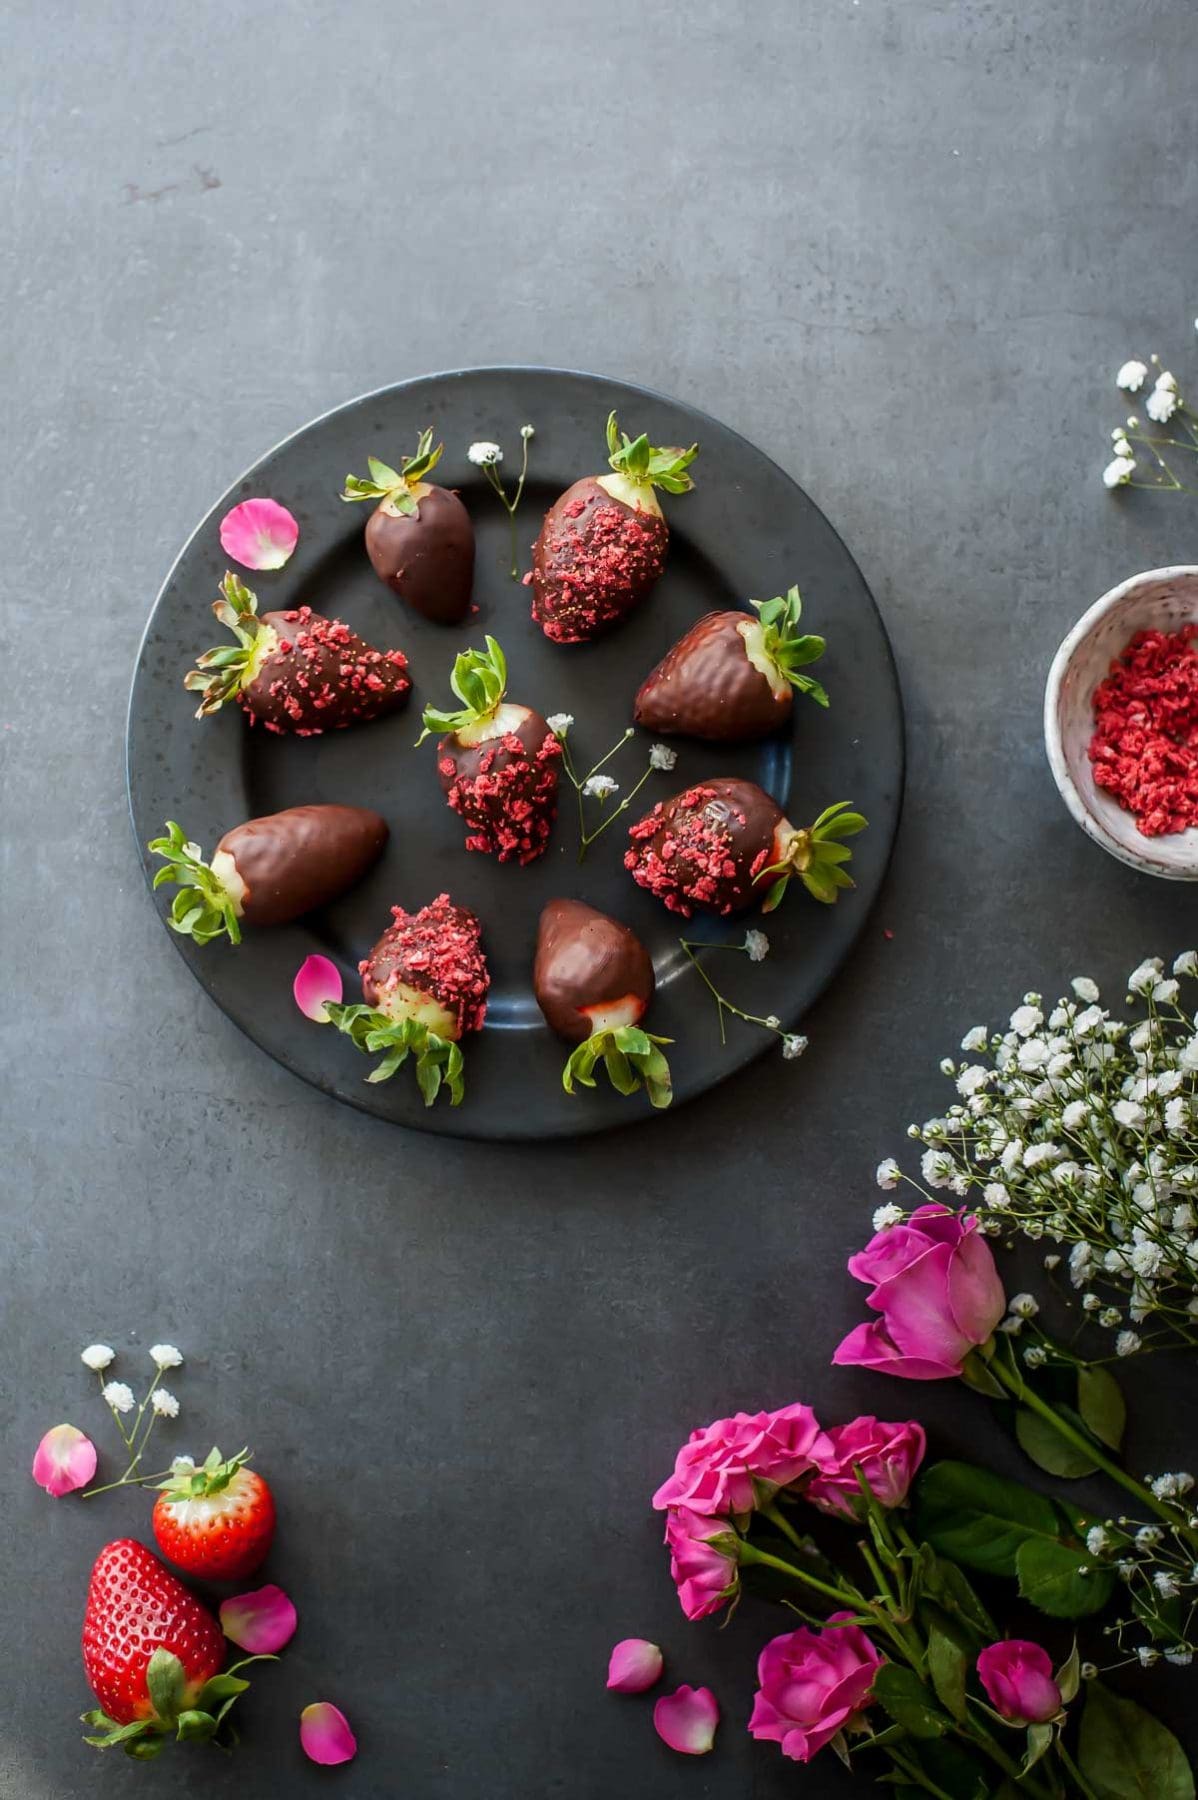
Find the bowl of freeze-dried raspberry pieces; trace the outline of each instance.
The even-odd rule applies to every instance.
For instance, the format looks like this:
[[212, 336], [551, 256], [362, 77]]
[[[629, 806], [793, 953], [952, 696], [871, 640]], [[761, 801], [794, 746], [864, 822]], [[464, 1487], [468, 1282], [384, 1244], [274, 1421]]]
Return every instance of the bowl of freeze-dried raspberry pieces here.
[[1137, 574], [1109, 591], [1084, 614], [1059, 648], [1049, 674], [1045, 699], [1045, 739], [1052, 774], [1071, 814], [1091, 838], [1118, 859], [1143, 872], [1174, 880], [1198, 880], [1198, 566], [1173, 566]]

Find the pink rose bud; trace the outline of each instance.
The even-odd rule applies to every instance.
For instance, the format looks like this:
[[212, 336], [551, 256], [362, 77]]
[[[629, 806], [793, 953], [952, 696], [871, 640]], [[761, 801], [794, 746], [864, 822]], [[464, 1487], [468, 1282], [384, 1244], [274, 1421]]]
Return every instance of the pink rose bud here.
[[662, 1696], [655, 1704], [653, 1719], [656, 1732], [670, 1748], [687, 1755], [702, 1755], [712, 1750], [719, 1717], [718, 1704], [712, 1691], [706, 1687], [696, 1688], [683, 1684], [671, 1695]]
[[711, 1539], [734, 1535], [728, 1519], [705, 1517], [682, 1506], [668, 1511], [665, 1538], [670, 1551], [671, 1576], [675, 1582], [681, 1607], [689, 1621], [698, 1620], [717, 1612], [736, 1594], [739, 1584], [739, 1564], [736, 1556], [717, 1546]]
[[840, 1343], [832, 1359], [835, 1364], [861, 1365], [910, 1379], [929, 1380], [960, 1375], [966, 1355], [988, 1340], [1006, 1310], [1006, 1299], [992, 1254], [973, 1217], [935, 1204], [918, 1207], [906, 1223], [882, 1230], [848, 1264], [849, 1273], [872, 1287], [865, 1302], [883, 1317], [859, 1326]]
[[755, 1738], [778, 1742], [786, 1757], [804, 1764], [841, 1731], [855, 1723], [866, 1706], [881, 1659], [872, 1642], [859, 1627], [835, 1623], [852, 1615], [844, 1613], [832, 1616], [827, 1627], [816, 1631], [805, 1626], [769, 1641], [757, 1661], [759, 1686], [748, 1729]]
[[97, 1451], [91, 1440], [73, 1425], [63, 1423], [46, 1432], [37, 1446], [32, 1465], [32, 1478], [53, 1497], [60, 1497], [86, 1486], [94, 1477], [97, 1465]]
[[342, 978], [336, 964], [323, 955], [311, 954], [305, 960], [296, 974], [293, 985], [293, 994], [297, 1005], [303, 1014], [316, 1023], [328, 1024], [327, 1002], [340, 1003], [343, 995]]
[[244, 567], [253, 570], [272, 570], [280, 568], [290, 559], [298, 540], [299, 528], [294, 516], [284, 507], [271, 498], [248, 499], [234, 507], [223, 517], [219, 529], [220, 543], [227, 556]]
[[816, 1466], [816, 1451], [827, 1443], [810, 1407], [796, 1403], [773, 1412], [739, 1413], [696, 1430], [678, 1453], [673, 1474], [655, 1493], [652, 1504], [660, 1510], [683, 1505], [702, 1515], [746, 1515], [754, 1509], [761, 1489], [768, 1494], [788, 1485]]
[[245, 1593], [224, 1601], [219, 1608], [220, 1625], [224, 1635], [239, 1647], [252, 1654], [274, 1654], [290, 1641], [297, 1627], [296, 1609], [284, 1591], [276, 1585], [268, 1584], [259, 1589]]
[[606, 1686], [610, 1690], [625, 1693], [640, 1693], [651, 1687], [660, 1679], [663, 1669], [663, 1655], [659, 1646], [643, 1639], [629, 1638], [616, 1644], [610, 1655]]
[[865, 1501], [856, 1472], [857, 1466], [875, 1499], [887, 1509], [902, 1505], [926, 1451], [926, 1435], [918, 1422], [886, 1423], [868, 1415], [827, 1431], [833, 1454], [820, 1460], [818, 1477], [805, 1489], [805, 1498], [825, 1512], [858, 1519], [865, 1514]]
[[1024, 1640], [1003, 1640], [984, 1649], [977, 1658], [978, 1675], [990, 1701], [1003, 1718], [1016, 1725], [1044, 1723], [1056, 1718], [1062, 1710], [1062, 1698], [1048, 1653], [1039, 1644]]
[[302, 1749], [312, 1761], [324, 1765], [337, 1765], [351, 1760], [357, 1754], [357, 1740], [344, 1714], [333, 1704], [319, 1701], [304, 1708], [300, 1717], [300, 1736]]

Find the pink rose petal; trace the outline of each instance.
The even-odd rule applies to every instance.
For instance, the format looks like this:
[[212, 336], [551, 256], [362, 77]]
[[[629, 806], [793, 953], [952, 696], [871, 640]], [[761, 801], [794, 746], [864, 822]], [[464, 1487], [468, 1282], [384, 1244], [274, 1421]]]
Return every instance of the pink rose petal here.
[[271, 498], [255, 498], [243, 502], [231, 509], [222, 519], [219, 530], [221, 546], [228, 557], [250, 570], [272, 570], [282, 568], [293, 554], [300, 533], [297, 521], [287, 509]]
[[302, 1749], [312, 1761], [324, 1765], [337, 1765], [351, 1760], [357, 1753], [356, 1738], [344, 1714], [333, 1704], [319, 1701], [304, 1708], [300, 1717], [300, 1736]]
[[91, 1440], [73, 1425], [63, 1423], [47, 1431], [39, 1443], [33, 1459], [32, 1474], [35, 1481], [55, 1498], [87, 1486], [94, 1476], [97, 1464], [97, 1451]]
[[260, 1588], [223, 1601], [218, 1611], [223, 1634], [239, 1647], [252, 1654], [274, 1654], [290, 1641], [297, 1627], [296, 1609], [287, 1595], [277, 1585], [268, 1584]]
[[715, 1731], [719, 1721], [719, 1707], [714, 1695], [707, 1687], [696, 1688], [683, 1684], [671, 1695], [660, 1697], [654, 1708], [654, 1725], [658, 1734], [669, 1747], [682, 1754], [699, 1755], [709, 1752], [713, 1747]]
[[646, 1640], [631, 1638], [618, 1642], [611, 1652], [606, 1685], [609, 1690], [625, 1693], [640, 1693], [651, 1687], [660, 1679], [663, 1668], [663, 1656], [660, 1647]]
[[323, 1024], [328, 1022], [325, 1006], [329, 1002], [340, 1003], [343, 995], [342, 977], [336, 965], [327, 957], [316, 953], [307, 957], [297, 973], [293, 986], [294, 998], [299, 1009], [312, 1021]]

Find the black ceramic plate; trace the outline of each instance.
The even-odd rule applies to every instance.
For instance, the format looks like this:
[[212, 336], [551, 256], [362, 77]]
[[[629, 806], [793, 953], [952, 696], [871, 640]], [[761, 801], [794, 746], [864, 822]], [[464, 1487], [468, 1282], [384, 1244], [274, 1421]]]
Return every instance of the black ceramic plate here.
[[[508, 1139], [565, 1136], [626, 1123], [650, 1111], [643, 1094], [622, 1099], [605, 1084], [571, 1099], [559, 1085], [567, 1048], [546, 1029], [531, 992], [531, 963], [540, 908], [553, 895], [575, 896], [629, 923], [652, 951], [659, 988], [646, 1027], [669, 1038], [677, 1104], [707, 1090], [779, 1040], [734, 1020], [722, 1046], [714, 1003], [679, 948], [678, 936], [737, 941], [761, 919], [679, 921], [634, 884], [622, 865], [626, 827], [653, 802], [704, 776], [738, 774], [759, 782], [801, 826], [834, 801], [851, 800], [871, 824], [853, 843], [856, 889], [824, 908], [795, 883], [767, 926], [771, 953], [761, 965], [725, 953], [710, 964], [726, 991], [747, 1009], [795, 1025], [850, 952], [880, 885], [897, 825], [904, 776], [901, 701], [887, 635], [857, 566], [829, 523], [782, 469], [732, 430], [676, 400], [591, 374], [507, 366], [422, 377], [357, 399], [313, 422], [269, 453], [219, 500], [182, 550], [157, 599], [137, 661], [128, 721], [128, 779], [133, 826], [147, 874], [160, 865], [143, 848], [171, 817], [209, 853], [222, 831], [248, 818], [305, 802], [341, 801], [376, 808], [393, 830], [386, 857], [364, 883], [324, 913], [287, 928], [247, 933], [241, 947], [173, 940], [210, 997], [264, 1050], [317, 1087], [383, 1118], [459, 1136]], [[630, 811], [594, 845], [580, 868], [573, 792], [564, 781], [551, 849], [527, 869], [464, 851], [462, 822], [443, 804], [431, 741], [415, 750], [423, 705], [449, 703], [448, 676], [456, 653], [491, 632], [507, 652], [510, 696], [543, 712], [574, 714], [571, 743], [580, 767], [590, 766], [627, 727], [637, 685], [674, 640], [703, 612], [782, 592], [799, 583], [806, 626], [829, 640], [819, 674], [831, 697], [830, 711], [798, 698], [792, 738], [725, 748], [675, 738], [677, 770], [653, 775]], [[386, 721], [300, 741], [249, 729], [236, 707], [199, 722], [181, 679], [197, 653], [223, 635], [209, 610], [226, 565], [217, 526], [230, 505], [255, 494], [281, 500], [300, 521], [299, 548], [283, 571], [244, 575], [265, 609], [300, 604], [343, 618], [369, 642], [406, 651], [414, 683], [408, 711]], [[465, 451], [477, 439], [500, 442], [510, 483], [523, 422], [534, 424], [529, 481], [517, 523], [523, 569], [546, 507], [574, 479], [605, 470], [604, 420], [614, 406], [625, 429], [660, 444], [700, 442], [693, 493], [663, 500], [672, 533], [667, 573], [628, 623], [590, 646], [554, 647], [529, 618], [529, 589], [508, 578], [508, 517]], [[444, 890], [480, 916], [493, 983], [485, 1031], [466, 1041], [466, 1096], [461, 1106], [424, 1108], [409, 1066], [386, 1084], [366, 1084], [371, 1063], [342, 1035], [304, 1019], [291, 998], [293, 974], [309, 951], [325, 952], [343, 967], [347, 1001], [360, 998], [355, 968], [388, 923], [393, 902], [414, 910]], [[368, 452], [395, 465], [427, 424], [447, 446], [435, 479], [460, 490], [477, 528], [476, 610], [460, 628], [427, 623], [384, 588], [370, 569], [361, 540], [370, 505], [345, 505], [338, 496], [347, 471], [364, 472]], [[640, 732], [608, 767], [626, 791], [644, 767], [648, 744]], [[156, 896], [164, 916], [174, 889]]]

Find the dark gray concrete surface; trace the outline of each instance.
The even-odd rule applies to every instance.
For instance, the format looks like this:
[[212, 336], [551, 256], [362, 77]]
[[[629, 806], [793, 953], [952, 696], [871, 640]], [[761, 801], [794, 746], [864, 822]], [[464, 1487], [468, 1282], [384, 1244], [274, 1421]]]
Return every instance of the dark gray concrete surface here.
[[[568, 0], [395, 9], [307, 0], [285, 7], [14, 2], [6, 21], [3, 72], [4, 624], [3, 1360], [0, 1364], [0, 1793], [8, 1800], [149, 1794], [597, 1800], [847, 1792], [834, 1763], [801, 1773], [743, 1735], [754, 1650], [775, 1617], [745, 1607], [729, 1632], [687, 1627], [677, 1612], [647, 1499], [686, 1429], [726, 1408], [808, 1398], [830, 1417], [918, 1402], [941, 1448], [968, 1445], [1017, 1468], [998, 1430], [964, 1391], [907, 1391], [828, 1368], [830, 1347], [860, 1310], [841, 1263], [868, 1223], [873, 1166], [941, 1097], [935, 1062], [966, 1026], [1083, 969], [1103, 980], [1198, 937], [1193, 890], [1144, 880], [1106, 858], [1068, 822], [1043, 762], [1038, 711], [1048, 657], [1081, 608], [1134, 569], [1196, 558], [1195, 502], [1112, 499], [1099, 483], [1119, 361], [1157, 348], [1194, 378], [1193, 10], [1179, 0], [1115, 7], [1098, 0], [847, 0], [583, 6]], [[227, 481], [280, 436], [349, 395], [427, 369], [507, 360], [587, 366], [677, 393], [732, 423], [792, 470], [846, 536], [885, 610], [905, 680], [911, 753], [908, 811], [889, 885], [856, 963], [808, 1022], [813, 1048], [799, 1066], [770, 1059], [696, 1108], [608, 1139], [533, 1153], [409, 1136], [333, 1105], [275, 1068], [206, 1003], [155, 920], [134, 861], [123, 790], [123, 712], [134, 647], [174, 550]], [[78, 1620], [87, 1568], [102, 1540], [146, 1525], [137, 1496], [51, 1505], [25, 1472], [40, 1430], [62, 1417], [99, 1425], [76, 1352], [96, 1335], [127, 1344], [183, 1345], [177, 1449], [251, 1441], [279, 1490], [283, 1525], [269, 1571], [296, 1595], [304, 1625], [284, 1663], [262, 1676], [235, 1766], [198, 1752], [141, 1768], [79, 1746]], [[710, 1680], [726, 1709], [716, 1754], [693, 1764], [657, 1745], [646, 1705], [603, 1694], [606, 1650], [628, 1632], [660, 1638], [675, 1679]], [[341, 1700], [360, 1730], [361, 1757], [340, 1775], [309, 1768], [294, 1741], [295, 1712], [317, 1695]], [[1132, 1450], [1158, 1466], [1186, 1392], [1181, 1371], [1143, 1372]], [[1185, 1677], [1154, 1690], [1175, 1724], [1187, 1711]]]

